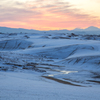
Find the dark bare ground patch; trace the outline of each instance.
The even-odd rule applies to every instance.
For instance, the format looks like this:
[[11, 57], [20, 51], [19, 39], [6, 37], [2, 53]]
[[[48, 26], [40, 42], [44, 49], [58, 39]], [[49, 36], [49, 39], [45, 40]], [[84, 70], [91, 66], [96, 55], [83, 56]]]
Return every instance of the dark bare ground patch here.
[[70, 82], [61, 80], [59, 79], [57, 79], [53, 77], [45, 76], [41, 76], [48, 79], [53, 80], [60, 83], [70, 85], [74, 86], [85, 87], [85, 86], [74, 84]]
[[93, 78], [100, 78], [100, 75], [98, 75]]
[[96, 83], [100, 84], [100, 81], [91, 80], [87, 80], [87, 81]]

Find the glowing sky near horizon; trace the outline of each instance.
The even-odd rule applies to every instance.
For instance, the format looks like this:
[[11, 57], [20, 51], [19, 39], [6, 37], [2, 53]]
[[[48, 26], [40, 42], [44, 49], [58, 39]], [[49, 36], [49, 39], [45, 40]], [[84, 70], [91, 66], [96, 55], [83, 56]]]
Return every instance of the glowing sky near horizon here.
[[46, 30], [64, 29], [73, 29], [78, 27], [79, 28], [85, 28], [91, 26], [95, 26], [100, 28], [100, 0], [3, 0], [1, 1], [0, 2], [0, 26], [10, 27], [15, 28], [24, 28], [29, 29]]

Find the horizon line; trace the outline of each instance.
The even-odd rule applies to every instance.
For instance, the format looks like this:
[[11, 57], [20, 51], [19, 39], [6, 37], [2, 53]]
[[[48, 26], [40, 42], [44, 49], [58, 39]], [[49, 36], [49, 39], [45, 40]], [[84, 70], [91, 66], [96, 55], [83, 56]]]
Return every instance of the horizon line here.
[[52, 29], [48, 30], [50, 29], [45, 30], [39, 29], [41, 30], [28, 28], [16, 27], [12, 27], [0, 26], [1, 27], [6, 28], [19, 29], [34, 30], [39, 31], [54, 31], [65, 30], [69, 31], [73, 30], [78, 29], [84, 30], [90, 27], [94, 27], [100, 29], [100, 28], [95, 26], [91, 26], [83, 28], [78, 27], [71, 29], [63, 28], [59, 29], [61, 28], [56, 29]]

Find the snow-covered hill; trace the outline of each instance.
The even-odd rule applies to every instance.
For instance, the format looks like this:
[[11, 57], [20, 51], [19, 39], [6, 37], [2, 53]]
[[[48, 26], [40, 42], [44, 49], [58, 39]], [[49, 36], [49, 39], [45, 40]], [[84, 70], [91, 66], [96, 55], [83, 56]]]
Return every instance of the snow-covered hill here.
[[[0, 91], [0, 99], [3, 100], [7, 100], [5, 99], [10, 98], [9, 100], [17, 99], [22, 100], [27, 100], [27, 98], [38, 100], [38, 99], [45, 100], [52, 100], [50, 99], [57, 100], [67, 100], [65, 99], [72, 100], [99, 100], [100, 84], [100, 36], [98, 35], [78, 35], [74, 33], [63, 33], [49, 32], [43, 33], [45, 32], [42, 32], [38, 33], [1, 33], [0, 36], [0, 80], [1, 78], [0, 85]], [[95, 94], [93, 95], [91, 97], [91, 94]]]

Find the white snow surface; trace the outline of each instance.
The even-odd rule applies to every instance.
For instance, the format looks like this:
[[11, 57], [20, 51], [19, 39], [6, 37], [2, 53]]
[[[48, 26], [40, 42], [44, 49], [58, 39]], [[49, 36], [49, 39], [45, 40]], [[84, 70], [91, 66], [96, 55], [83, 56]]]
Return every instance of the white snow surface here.
[[25, 33], [19, 33], [13, 34], [15, 33], [7, 34], [9, 33], [0, 34], [0, 100], [100, 100], [100, 40], [99, 35], [76, 35], [65, 33], [45, 33], [41, 32], [43, 33], [33, 33], [29, 34]]
[[20, 73], [12, 72], [8, 73], [4, 72], [1, 72], [0, 75], [0, 85], [1, 83], [0, 90], [0, 100], [99, 100], [100, 96], [100, 90], [97, 86], [91, 87], [78, 87], [66, 85], [50, 81], [43, 79], [37, 75], [32, 73]]

